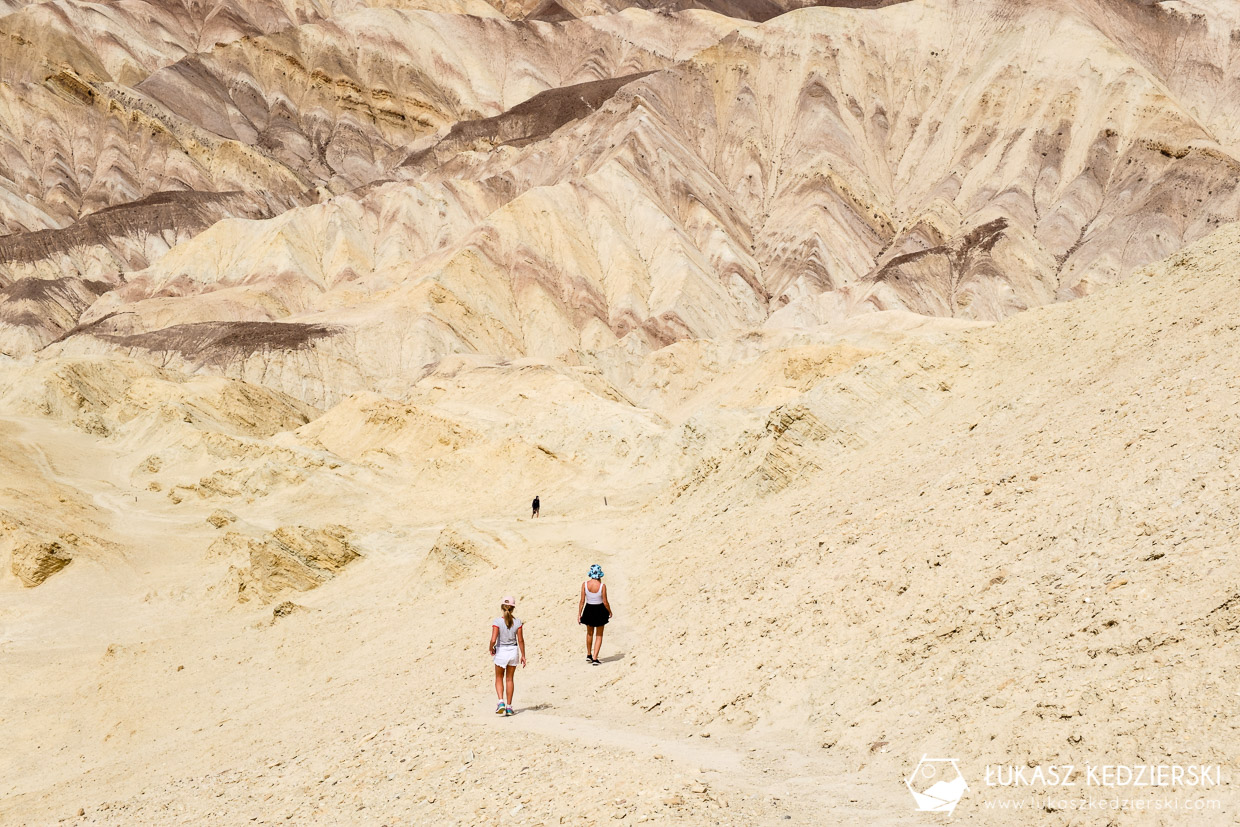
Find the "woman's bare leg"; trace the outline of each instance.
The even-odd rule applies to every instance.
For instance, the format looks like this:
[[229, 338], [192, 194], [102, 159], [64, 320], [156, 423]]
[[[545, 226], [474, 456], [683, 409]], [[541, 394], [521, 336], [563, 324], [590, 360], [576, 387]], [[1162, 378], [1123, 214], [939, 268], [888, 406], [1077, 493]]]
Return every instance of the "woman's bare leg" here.
[[514, 678], [516, 666], [508, 666], [506, 669], [506, 702], [509, 707], [512, 706], [514, 691]]
[[495, 686], [497, 697], [497, 701], [504, 701], [504, 668], [497, 665], [495, 667]]
[[587, 655], [590, 656], [593, 649], [593, 642], [595, 627], [586, 626], [586, 641]]
[[593, 647], [591, 655], [597, 661], [603, 639], [603, 635], [605, 627], [600, 626], [593, 629], [595, 633]]

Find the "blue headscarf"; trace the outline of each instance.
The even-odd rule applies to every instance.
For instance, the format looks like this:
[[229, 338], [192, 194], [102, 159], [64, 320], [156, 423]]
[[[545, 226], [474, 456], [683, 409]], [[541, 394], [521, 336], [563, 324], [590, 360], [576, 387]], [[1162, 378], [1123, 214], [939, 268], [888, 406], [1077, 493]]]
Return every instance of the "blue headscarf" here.
[[601, 580], [604, 575], [602, 568], [598, 564], [594, 564], [589, 567], [588, 578], [591, 579], [599, 579]]

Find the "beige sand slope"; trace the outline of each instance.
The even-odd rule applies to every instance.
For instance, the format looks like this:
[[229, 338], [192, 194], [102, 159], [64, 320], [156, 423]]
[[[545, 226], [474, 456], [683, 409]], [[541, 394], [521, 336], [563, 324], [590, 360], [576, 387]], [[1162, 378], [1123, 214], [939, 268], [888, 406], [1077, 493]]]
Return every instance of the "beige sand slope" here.
[[[1235, 415], [1239, 228], [1232, 226], [1098, 296], [1021, 315], [988, 329], [938, 332], [898, 342], [827, 376], [776, 407], [721, 408], [714, 396], [680, 426], [607, 398], [607, 387], [562, 368], [456, 366], [401, 403], [359, 396], [318, 417], [292, 400], [245, 386], [71, 363], [15, 386], [5, 400], [5, 480], [5, 551], [20, 530], [39, 542], [77, 535], [73, 562], [33, 589], [8, 576], [0, 583], [5, 681], [4, 823], [596, 823], [613, 818], [658, 823], [920, 823], [901, 780], [924, 751], [958, 755], [972, 788], [955, 814], [960, 823], [1031, 823], [985, 810], [978, 775], [984, 763], [1207, 762], [1238, 769], [1233, 646], [1237, 632]], [[281, 527], [346, 525], [360, 555], [313, 591], [261, 595], [238, 584], [271, 573], [229, 533], [300, 554], [267, 567], [315, 562], [311, 540], [273, 546]], [[491, 713], [485, 626], [500, 592], [517, 593], [533, 660], [520, 675], [519, 716], [497, 721]], [[591, 561], [604, 565], [617, 611], [600, 668], [583, 664], [573, 612], [578, 578]], [[563, 400], [552, 425], [522, 414], [525, 397]], [[543, 494], [544, 517], [531, 522], [523, 509], [532, 490]], [[1219, 821], [1228, 824], [1240, 802], [1225, 788]], [[1040, 812], [1036, 823], [1081, 823], [1071, 815]], [[1189, 823], [1149, 814], [1116, 823]]]

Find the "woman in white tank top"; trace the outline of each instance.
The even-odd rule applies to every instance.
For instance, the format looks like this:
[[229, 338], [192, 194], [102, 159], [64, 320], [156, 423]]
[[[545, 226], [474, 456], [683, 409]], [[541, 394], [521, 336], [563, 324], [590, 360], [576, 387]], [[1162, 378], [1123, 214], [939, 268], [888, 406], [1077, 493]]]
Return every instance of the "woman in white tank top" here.
[[604, 628], [611, 618], [612, 614], [605, 585], [602, 584], [603, 571], [599, 565], [595, 564], [590, 567], [587, 580], [582, 584], [578, 609], [579, 623], [586, 626], [587, 661], [594, 665], [600, 665], [598, 655], [602, 644]]

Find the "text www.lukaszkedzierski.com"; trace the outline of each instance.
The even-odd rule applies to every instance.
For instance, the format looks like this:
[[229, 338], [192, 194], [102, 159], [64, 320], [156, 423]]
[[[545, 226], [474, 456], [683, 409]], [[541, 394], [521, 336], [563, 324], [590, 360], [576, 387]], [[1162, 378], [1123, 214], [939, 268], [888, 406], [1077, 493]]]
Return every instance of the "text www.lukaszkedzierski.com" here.
[[1216, 811], [1222, 809], [1218, 799], [1201, 798], [1197, 799], [1168, 797], [1134, 798], [1105, 797], [1095, 798], [1062, 798], [1030, 796], [1026, 798], [1004, 799], [983, 802], [983, 808], [990, 810], [1042, 810], [1050, 812], [1065, 811], [1096, 811], [1100, 810], [1123, 811]]

